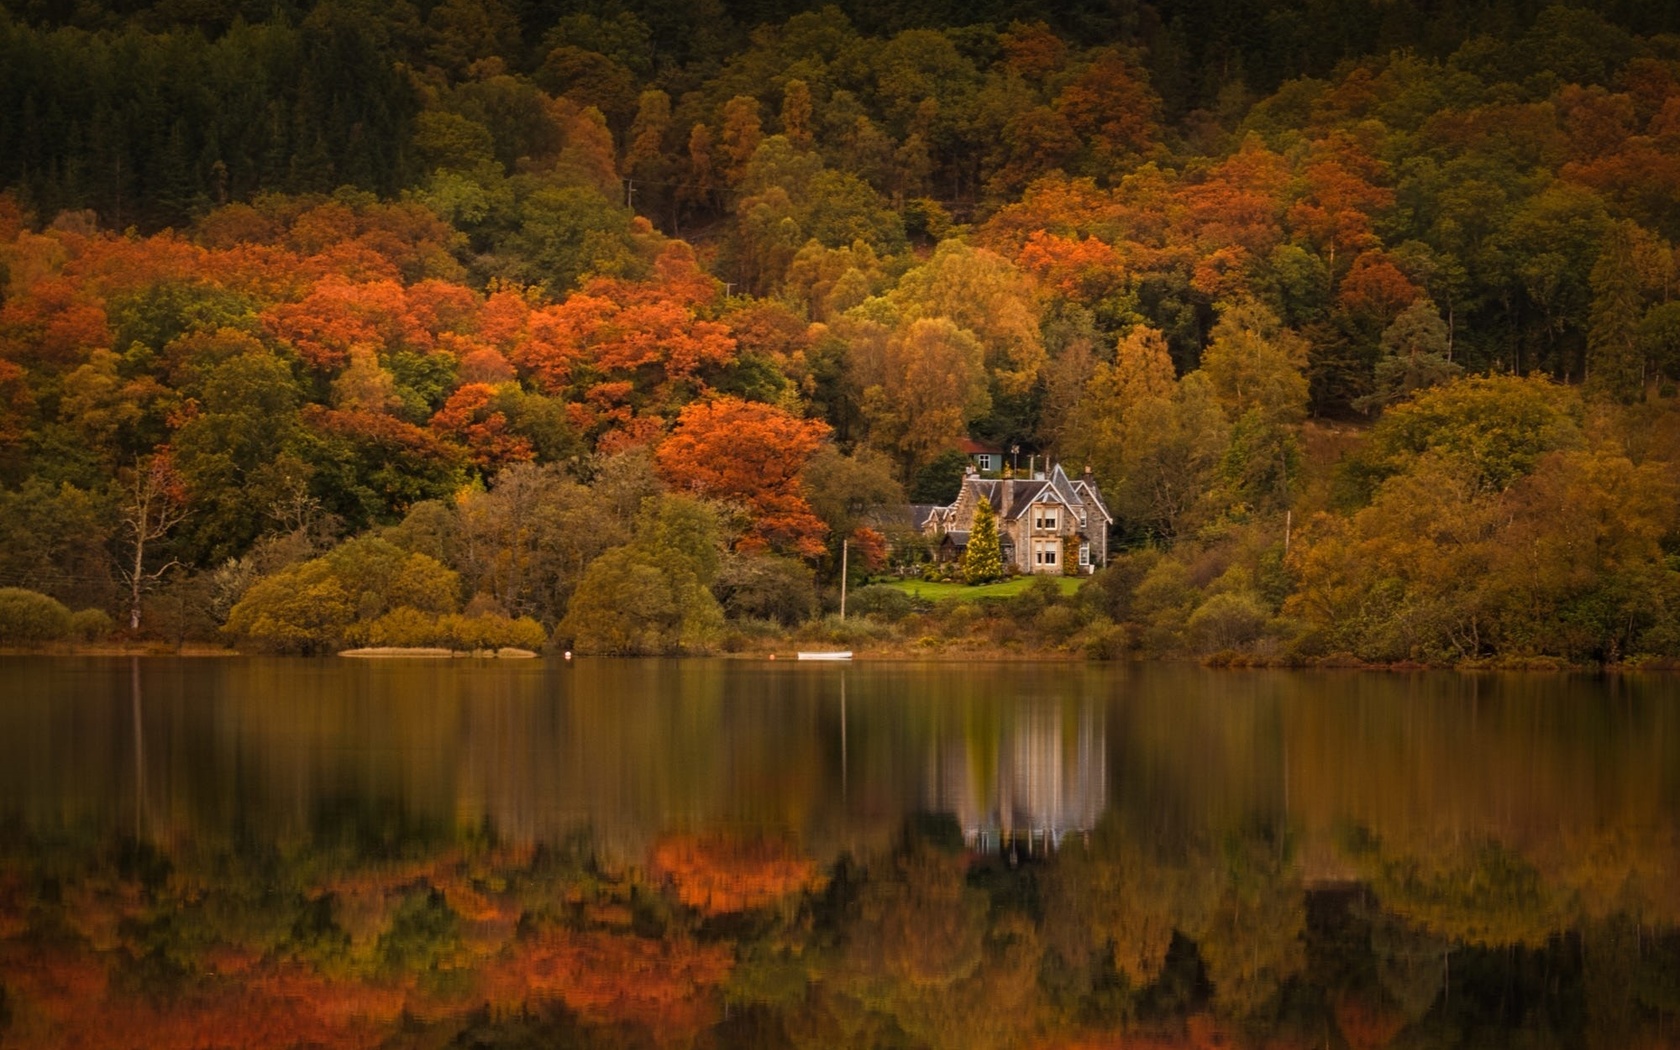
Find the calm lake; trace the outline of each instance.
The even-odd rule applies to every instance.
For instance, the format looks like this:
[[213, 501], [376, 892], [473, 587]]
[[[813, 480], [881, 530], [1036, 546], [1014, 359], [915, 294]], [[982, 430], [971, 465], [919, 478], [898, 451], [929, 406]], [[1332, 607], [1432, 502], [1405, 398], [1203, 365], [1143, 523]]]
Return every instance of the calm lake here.
[[402, 661], [0, 658], [0, 1047], [1437, 1047], [1680, 1047], [1680, 678], [1249, 672], [1060, 663], [803, 665], [777, 661]]

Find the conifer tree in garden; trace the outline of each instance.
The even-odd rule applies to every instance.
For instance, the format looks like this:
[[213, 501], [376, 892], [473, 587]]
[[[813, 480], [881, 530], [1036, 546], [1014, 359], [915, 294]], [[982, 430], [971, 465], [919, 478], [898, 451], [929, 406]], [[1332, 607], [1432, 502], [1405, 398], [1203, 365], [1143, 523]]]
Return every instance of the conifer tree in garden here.
[[1003, 574], [1003, 569], [995, 514], [987, 498], [981, 497], [976, 510], [973, 526], [963, 561], [962, 569], [965, 582], [972, 586], [998, 580]]

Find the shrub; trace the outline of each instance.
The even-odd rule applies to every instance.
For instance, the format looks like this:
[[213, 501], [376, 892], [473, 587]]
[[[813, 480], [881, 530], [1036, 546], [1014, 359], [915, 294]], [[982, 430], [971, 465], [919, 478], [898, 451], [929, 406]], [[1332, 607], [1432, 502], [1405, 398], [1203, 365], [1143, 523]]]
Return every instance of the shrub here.
[[[389, 612], [410, 608], [425, 614], [443, 613], [457, 607], [458, 575], [426, 555], [410, 554], [382, 540], [366, 537], [345, 542], [324, 556], [284, 568], [252, 585], [230, 611], [224, 631], [245, 646], [279, 652], [329, 652], [349, 643], [371, 640], [371, 626]], [[413, 627], [419, 622], [409, 618], [391, 623], [391, 631]]]
[[853, 646], [861, 643], [888, 640], [893, 636], [893, 630], [885, 624], [865, 618], [849, 617], [843, 621], [835, 614], [810, 622], [800, 631], [800, 637], [825, 643]]
[[898, 622], [913, 611], [914, 602], [910, 595], [897, 588], [880, 584], [864, 586], [848, 596], [848, 611], [860, 615], [872, 616], [890, 622]]
[[461, 615], [446, 615], [438, 620], [438, 631], [443, 641], [454, 648], [466, 650], [497, 649], [508, 647], [541, 650], [549, 638], [539, 622], [529, 617], [511, 618], [497, 613], [483, 613], [475, 616]]
[[1044, 640], [1055, 643], [1062, 643], [1074, 635], [1082, 625], [1082, 620], [1077, 610], [1065, 604], [1047, 606], [1035, 619], [1035, 628]]
[[959, 638], [967, 635], [977, 623], [984, 619], [984, 612], [974, 603], [968, 602], [947, 603], [949, 607], [943, 622], [943, 633], [949, 638]]
[[405, 605], [365, 624], [356, 625], [348, 633], [348, 640], [378, 647], [429, 647], [438, 645], [443, 632], [438, 618]]
[[929, 582], [955, 582], [959, 579], [958, 564], [953, 562], [930, 562], [921, 567], [920, 573], [921, 578]]
[[754, 644], [765, 640], [780, 641], [785, 639], [784, 628], [774, 620], [747, 618], [728, 621], [728, 625], [719, 643], [719, 647], [725, 652], [737, 653], [749, 650]]
[[1239, 649], [1250, 645], [1262, 634], [1270, 613], [1254, 594], [1247, 592], [1226, 592], [1212, 596], [1195, 610], [1189, 618], [1186, 627], [1198, 649], [1203, 652]]
[[29, 645], [64, 639], [72, 631], [72, 615], [66, 606], [49, 596], [21, 588], [0, 588], [0, 644], [13, 645]]
[[794, 626], [812, 617], [817, 604], [814, 575], [811, 569], [794, 559], [758, 554], [739, 554], [725, 560], [711, 589], [730, 619], [772, 619], [786, 626]]
[[1086, 655], [1092, 659], [1103, 660], [1123, 659], [1133, 647], [1133, 632], [1124, 625], [1100, 621], [1089, 626], [1082, 636], [1082, 642]]
[[328, 651], [340, 645], [356, 617], [356, 608], [341, 582], [334, 578], [321, 558], [258, 581], [232, 609], [224, 631], [244, 645], [275, 652], [310, 653]]
[[86, 608], [72, 614], [70, 630], [75, 638], [84, 642], [92, 642], [102, 640], [108, 637], [114, 629], [114, 621], [104, 610], [96, 608]]
[[1122, 622], [1131, 618], [1133, 613], [1133, 598], [1141, 583], [1161, 559], [1161, 554], [1152, 547], [1113, 557], [1107, 566], [1095, 572], [1077, 592], [1080, 602], [1105, 615], [1115, 622]]
[[1055, 577], [1039, 575], [1034, 577], [1020, 593], [1009, 599], [1009, 615], [1021, 621], [1033, 620], [1046, 609], [1059, 603], [1062, 597], [1061, 589]]
[[629, 655], [645, 655], [703, 650], [723, 633], [723, 609], [693, 570], [676, 558], [663, 556], [650, 549], [627, 546], [610, 549], [590, 563], [568, 606], [567, 616], [556, 628], [557, 640], [571, 640], [578, 652]]

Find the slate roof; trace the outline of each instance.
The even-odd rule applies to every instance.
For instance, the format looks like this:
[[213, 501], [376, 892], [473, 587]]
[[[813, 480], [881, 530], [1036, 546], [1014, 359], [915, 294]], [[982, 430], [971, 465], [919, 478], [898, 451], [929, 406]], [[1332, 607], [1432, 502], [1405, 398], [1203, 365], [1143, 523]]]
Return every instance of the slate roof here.
[[914, 505], [911, 512], [922, 532], [935, 532], [956, 522], [959, 506], [972, 507], [982, 496], [988, 501], [1002, 522], [1014, 523], [1023, 520], [1035, 503], [1055, 501], [1068, 507], [1083, 528], [1089, 525], [1089, 512], [1093, 510], [1110, 524], [1114, 520], [1094, 484], [1084, 478], [1073, 480], [1060, 465], [1054, 465], [1046, 478], [984, 478], [971, 473], [966, 475], [957, 501], [948, 506]]
[[1006, 483], [1010, 485], [1011, 506], [1005, 519], [1011, 521], [1019, 520], [1028, 510], [1031, 504], [1040, 497], [1046, 485], [1043, 480], [1023, 479], [1012, 479]]

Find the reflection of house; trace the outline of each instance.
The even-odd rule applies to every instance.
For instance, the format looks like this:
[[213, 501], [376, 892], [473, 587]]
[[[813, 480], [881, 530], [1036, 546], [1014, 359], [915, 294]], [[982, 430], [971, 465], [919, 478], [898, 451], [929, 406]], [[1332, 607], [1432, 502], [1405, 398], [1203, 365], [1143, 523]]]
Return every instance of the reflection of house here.
[[954, 813], [970, 849], [987, 853], [1016, 842], [1030, 851], [1056, 848], [1065, 834], [1092, 830], [1106, 808], [1107, 767], [1100, 705], [1086, 700], [1079, 707], [1076, 725], [1071, 725], [1061, 704], [1025, 704], [994, 746], [977, 749], [971, 740], [950, 741], [936, 753], [929, 774], [929, 804], [934, 810]]
[[937, 540], [941, 558], [957, 558], [967, 546], [980, 498], [986, 498], [995, 512], [1003, 562], [1025, 573], [1059, 574], [1068, 571], [1070, 560], [1082, 574], [1106, 563], [1108, 527], [1113, 522], [1088, 467], [1078, 480], [1071, 479], [1058, 464], [1047, 473], [1039, 472], [1028, 478], [984, 478], [972, 467], [965, 476], [956, 501], [948, 507], [914, 508], [923, 533]]

